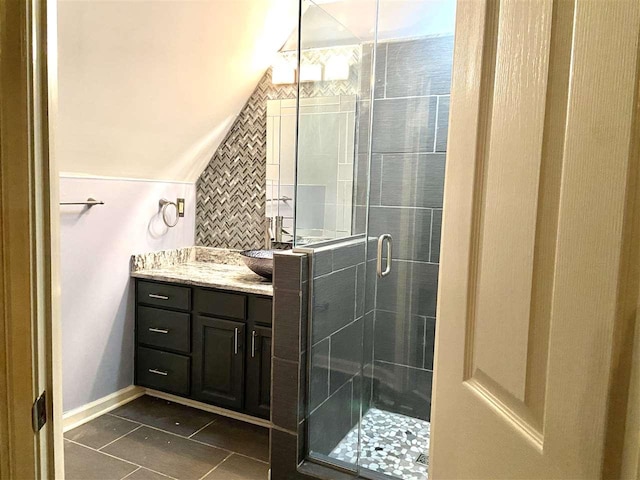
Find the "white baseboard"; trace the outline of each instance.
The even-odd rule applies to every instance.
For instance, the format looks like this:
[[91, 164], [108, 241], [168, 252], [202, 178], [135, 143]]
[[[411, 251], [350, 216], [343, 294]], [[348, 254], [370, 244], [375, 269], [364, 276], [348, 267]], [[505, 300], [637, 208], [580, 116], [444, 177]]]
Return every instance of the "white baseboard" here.
[[145, 388], [132, 385], [99, 399], [70, 411], [63, 414], [63, 431], [66, 432], [92, 420], [129, 402], [145, 394]]
[[271, 429], [272, 423], [268, 420], [262, 419], [230, 410], [189, 399], [147, 388], [145, 393], [151, 396], [164, 399], [176, 403], [228, 417]]
[[66, 432], [92, 420], [121, 406], [134, 400], [145, 394], [170, 401], [176, 403], [232, 418], [260, 426], [270, 428], [271, 422], [267, 420], [218, 407], [204, 403], [170, 394], [138, 386], [132, 385], [95, 401], [65, 413], [63, 416], [63, 431]]

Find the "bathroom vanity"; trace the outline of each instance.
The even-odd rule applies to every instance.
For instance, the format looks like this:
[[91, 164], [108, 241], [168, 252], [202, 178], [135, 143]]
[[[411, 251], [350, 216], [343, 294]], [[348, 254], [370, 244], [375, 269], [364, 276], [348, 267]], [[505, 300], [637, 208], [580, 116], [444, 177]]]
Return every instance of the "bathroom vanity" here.
[[[172, 261], [163, 263], [152, 259], [149, 266], [139, 259], [132, 258], [132, 275], [135, 279], [136, 341], [135, 384], [263, 418], [269, 418], [271, 379], [272, 286], [235, 261], [236, 252], [229, 252], [226, 257], [223, 250], [194, 247], [192, 251], [177, 253]], [[212, 252], [220, 255], [212, 259]]]

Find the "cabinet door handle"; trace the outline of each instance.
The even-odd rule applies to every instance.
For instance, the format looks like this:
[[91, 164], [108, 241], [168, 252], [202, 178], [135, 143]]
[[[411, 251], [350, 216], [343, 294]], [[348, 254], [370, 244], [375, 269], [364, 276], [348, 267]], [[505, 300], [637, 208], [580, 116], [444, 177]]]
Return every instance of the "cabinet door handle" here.
[[169, 330], [167, 329], [163, 329], [150, 327], [150, 328], [147, 329], [151, 332], [152, 332], [164, 334], [168, 334], [169, 332]]
[[252, 331], [251, 348], [251, 357], [254, 358], [255, 356], [255, 341], [257, 334], [255, 330]]
[[168, 296], [157, 294], [150, 294], [148, 295], [150, 298], [164, 300], [168, 300], [169, 298]]
[[168, 376], [168, 372], [164, 371], [162, 371], [155, 369], [149, 369], [148, 371], [151, 373], [158, 375], [164, 376]]
[[237, 326], [234, 330], [234, 354], [238, 355], [238, 329]]

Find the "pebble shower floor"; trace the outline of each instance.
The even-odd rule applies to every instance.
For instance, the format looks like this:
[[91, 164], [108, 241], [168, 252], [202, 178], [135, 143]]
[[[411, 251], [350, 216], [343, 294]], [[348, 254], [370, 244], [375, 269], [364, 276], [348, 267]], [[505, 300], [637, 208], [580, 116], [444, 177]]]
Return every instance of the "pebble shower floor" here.
[[[360, 462], [360, 466], [371, 471], [407, 480], [426, 480], [428, 476], [428, 460], [427, 453], [429, 449], [430, 435], [430, 423], [424, 420], [414, 418], [399, 414], [372, 408], [364, 416], [361, 423], [362, 439]], [[357, 462], [358, 448], [358, 426], [356, 425], [333, 450], [329, 456], [336, 459], [353, 464]]]

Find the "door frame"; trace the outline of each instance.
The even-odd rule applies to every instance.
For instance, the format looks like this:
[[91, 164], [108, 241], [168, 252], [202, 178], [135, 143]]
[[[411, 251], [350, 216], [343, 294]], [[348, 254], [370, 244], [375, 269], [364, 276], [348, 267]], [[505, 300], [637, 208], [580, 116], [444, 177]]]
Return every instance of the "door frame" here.
[[[49, 55], [47, 35], [56, 35], [47, 28], [52, 19], [55, 28], [55, 1], [24, 0], [20, 1], [0, 2], [0, 101], [0, 261], [2, 268], [0, 279], [0, 350], [5, 352], [0, 367], [0, 478], [59, 478], [63, 477], [62, 424], [60, 367], [55, 349], [60, 345], [57, 288], [57, 221], [57, 182], [52, 182], [49, 127], [49, 102], [53, 98], [48, 86], [55, 83], [55, 63]], [[36, 434], [32, 425], [32, 406], [36, 398], [45, 390], [47, 422]]]
[[[14, 55], [0, 55], [0, 161], [0, 262], [3, 268], [0, 277], [0, 347], [5, 353], [0, 364], [0, 478], [63, 478], [62, 394], [59, 259], [58, 173], [55, 162], [55, 118], [57, 104], [57, 0], [0, 2], [0, 50]], [[626, 478], [640, 478], [640, 408], [631, 400], [640, 398], [640, 328], [635, 328], [633, 346], [620, 340], [626, 349], [620, 350], [619, 365], [627, 365], [634, 358], [630, 376], [616, 379], [610, 390], [619, 384], [629, 391], [629, 401], [612, 407], [611, 411], [625, 411], [626, 424], [620, 433], [620, 416], [615, 423], [611, 414], [608, 422], [614, 442], [608, 444], [606, 458], [623, 446], [622, 468]], [[31, 405], [39, 392], [47, 390], [47, 423], [38, 436], [34, 434], [31, 425]], [[637, 288], [625, 296], [628, 307], [636, 309], [638, 296]], [[640, 153], [640, 123], [635, 121], [635, 151]], [[630, 317], [621, 327], [635, 327], [636, 317]], [[640, 117], [640, 102], [636, 102], [636, 115]], [[627, 238], [638, 240], [637, 230]], [[459, 6], [467, 2], [459, 0]]]

